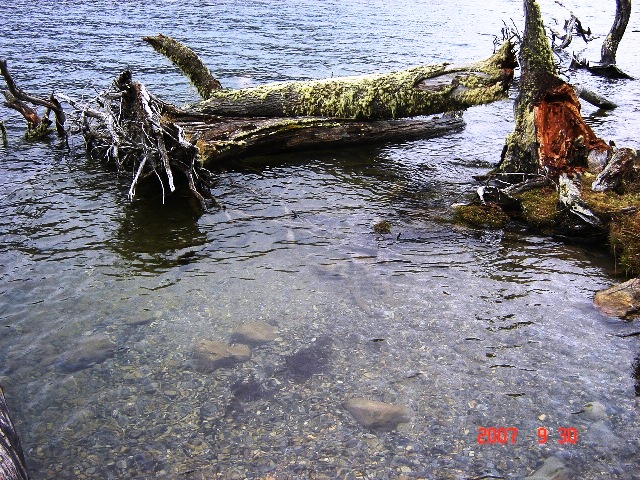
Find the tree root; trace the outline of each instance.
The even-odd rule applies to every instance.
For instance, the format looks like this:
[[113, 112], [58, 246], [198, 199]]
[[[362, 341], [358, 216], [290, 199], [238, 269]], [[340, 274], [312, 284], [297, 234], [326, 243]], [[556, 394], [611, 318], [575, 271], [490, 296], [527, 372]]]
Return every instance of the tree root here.
[[167, 190], [171, 193], [177, 189], [173, 170], [182, 173], [190, 191], [198, 201], [203, 210], [207, 210], [207, 200], [211, 199], [208, 189], [211, 185], [212, 175], [203, 168], [197, 160], [198, 150], [184, 139], [181, 129], [163, 118], [163, 114], [172, 108], [149, 93], [144, 85], [133, 80], [130, 71], [125, 71], [114, 81], [109, 89], [102, 93], [81, 111], [82, 128], [88, 151], [92, 157], [104, 159], [108, 164], [114, 164], [118, 171], [129, 171], [133, 177], [128, 193], [129, 200], [135, 199], [137, 186], [144, 180], [151, 177], [157, 178], [163, 194], [163, 204]]

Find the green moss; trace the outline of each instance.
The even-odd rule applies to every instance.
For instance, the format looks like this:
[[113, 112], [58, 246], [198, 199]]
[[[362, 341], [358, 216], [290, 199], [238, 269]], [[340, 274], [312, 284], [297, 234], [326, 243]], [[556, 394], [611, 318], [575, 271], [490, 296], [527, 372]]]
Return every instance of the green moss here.
[[522, 65], [523, 71], [527, 69], [552, 73], [556, 72], [553, 54], [550, 43], [546, 34], [539, 7], [535, 1], [531, 0], [525, 0], [525, 6], [526, 20], [524, 38], [521, 48], [520, 57]]
[[509, 221], [509, 217], [499, 206], [487, 204], [488, 205], [463, 205], [455, 207], [454, 216], [454, 222], [475, 227], [497, 229], [505, 227]]
[[633, 214], [622, 215], [613, 219], [609, 226], [609, 242], [612, 250], [618, 261], [618, 264], [626, 274], [634, 276], [640, 274], [640, 211]]
[[623, 195], [612, 191], [602, 192], [593, 192], [590, 187], [595, 176], [586, 173], [582, 179], [582, 197], [592, 211], [607, 224], [609, 245], [621, 269], [628, 275], [640, 275], [640, 193], [635, 191]]
[[558, 195], [554, 188], [544, 188], [529, 190], [515, 196], [520, 202], [522, 210], [522, 216], [526, 223], [540, 229], [550, 228], [556, 225], [560, 211], [558, 205]]
[[[489, 59], [468, 67], [452, 68], [446, 64], [415, 67], [391, 73], [323, 79], [310, 81], [282, 82], [238, 90], [222, 90], [214, 93], [208, 102], [204, 102], [198, 107], [203, 111], [214, 114], [229, 114], [237, 104], [238, 114], [247, 115], [296, 116], [311, 116], [366, 120], [407, 117], [437, 113], [449, 110], [458, 110], [470, 105], [489, 102], [505, 97], [505, 92], [502, 83], [502, 64], [506, 62], [511, 48], [508, 43]], [[422, 80], [438, 77], [445, 74], [451, 76], [451, 81], [434, 90], [415, 88]]]
[[596, 215], [606, 221], [613, 218], [621, 212], [630, 208], [635, 208], [640, 209], [640, 193], [634, 189], [630, 189], [630, 193], [620, 194], [613, 191], [599, 192], [595, 192], [591, 189], [591, 185], [595, 178], [594, 174], [586, 173], [582, 176], [581, 189], [581, 194], [583, 199], [589, 206]]
[[52, 129], [50, 128], [51, 122], [46, 122], [44, 118], [41, 124], [34, 128], [28, 123], [28, 128], [25, 134], [25, 139], [31, 141], [35, 141], [44, 139], [50, 136]]

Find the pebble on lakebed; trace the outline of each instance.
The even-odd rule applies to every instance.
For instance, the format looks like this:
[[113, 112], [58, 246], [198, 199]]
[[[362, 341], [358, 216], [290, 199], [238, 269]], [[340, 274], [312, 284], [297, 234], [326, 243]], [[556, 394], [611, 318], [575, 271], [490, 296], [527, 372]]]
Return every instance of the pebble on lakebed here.
[[343, 403], [343, 407], [354, 417], [356, 421], [366, 428], [374, 430], [390, 431], [396, 429], [400, 423], [406, 423], [410, 421], [411, 417], [411, 413], [407, 407], [401, 405], [393, 404], [370, 400], [365, 398], [352, 398]]
[[60, 355], [57, 368], [65, 372], [73, 372], [88, 368], [96, 364], [104, 362], [105, 360], [114, 356], [116, 351], [117, 345], [106, 336], [107, 335], [99, 334], [86, 337], [82, 339], [70, 350]]
[[573, 477], [571, 472], [560, 459], [554, 456], [551, 456], [545, 460], [543, 464], [532, 475], [525, 478], [525, 480], [568, 480]]
[[249, 345], [258, 345], [272, 342], [276, 339], [277, 331], [275, 327], [265, 322], [256, 321], [242, 324], [234, 330], [231, 336], [231, 342]]
[[243, 344], [231, 345], [218, 341], [212, 340], [202, 340], [197, 343], [194, 354], [195, 364], [197, 369], [205, 373], [210, 373], [219, 368], [232, 366], [249, 360], [251, 356], [251, 352], [248, 346]]

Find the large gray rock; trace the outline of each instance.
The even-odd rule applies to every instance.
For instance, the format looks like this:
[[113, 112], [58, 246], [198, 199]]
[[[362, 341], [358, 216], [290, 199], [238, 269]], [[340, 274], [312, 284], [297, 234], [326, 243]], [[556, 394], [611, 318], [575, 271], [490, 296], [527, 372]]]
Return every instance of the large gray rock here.
[[231, 336], [231, 341], [234, 343], [240, 343], [250, 345], [258, 345], [274, 341], [276, 337], [276, 328], [273, 326], [267, 323], [259, 321], [243, 323], [234, 330]]
[[399, 424], [409, 422], [411, 417], [411, 413], [407, 407], [401, 405], [393, 404], [370, 400], [365, 398], [352, 398], [343, 403], [343, 407], [354, 417], [356, 421], [366, 428], [386, 431], [395, 430]]
[[59, 358], [57, 365], [59, 369], [65, 372], [73, 372], [88, 368], [96, 364], [99, 364], [114, 356], [116, 351], [117, 345], [105, 335], [99, 334], [86, 337], [82, 339], [70, 350], [62, 354]]
[[229, 345], [220, 341], [210, 340], [201, 340], [196, 346], [194, 356], [196, 368], [202, 372], [209, 373], [219, 368], [232, 366], [236, 364], [244, 362], [250, 359], [251, 353], [249, 347], [243, 344], [235, 345]]
[[594, 301], [595, 306], [606, 315], [624, 318], [628, 318], [640, 314], [640, 278], [636, 278], [604, 290], [599, 291], [595, 294]]

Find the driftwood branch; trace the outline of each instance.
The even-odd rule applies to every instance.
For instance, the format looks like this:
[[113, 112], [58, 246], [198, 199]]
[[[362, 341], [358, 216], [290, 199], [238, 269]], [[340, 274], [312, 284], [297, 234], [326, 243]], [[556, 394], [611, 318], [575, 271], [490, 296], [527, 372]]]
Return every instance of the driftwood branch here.
[[377, 143], [420, 138], [431, 138], [462, 130], [465, 124], [462, 118], [454, 116], [415, 120], [406, 119], [369, 121], [354, 121], [329, 119], [316, 117], [282, 118], [231, 118], [215, 117], [194, 113], [174, 118], [173, 122], [182, 129], [185, 138], [197, 147], [202, 161], [206, 166], [212, 166], [222, 161], [254, 155], [266, 155], [280, 152]]
[[[52, 96], [46, 100], [30, 95], [18, 87], [10, 73], [5, 59], [0, 59], [0, 71], [10, 92], [3, 92], [6, 99], [5, 105], [20, 112], [27, 121], [30, 130], [41, 129], [41, 134], [45, 134], [51, 122], [47, 118], [50, 111], [54, 112], [56, 120], [56, 129], [59, 136], [66, 136], [65, 126], [66, 118], [64, 110], [58, 101]], [[41, 117], [37, 114], [36, 110], [28, 106], [25, 102], [46, 107], [45, 117]]]
[[573, 87], [578, 97], [597, 107], [606, 110], [616, 109], [618, 105], [605, 97], [594, 92], [590, 90], [579, 84], [572, 84]]
[[601, 49], [601, 59], [600, 63], [604, 66], [616, 65], [616, 55], [618, 46], [623, 37], [631, 15], [631, 0], [616, 0], [616, 12], [614, 22], [609, 33], [606, 38]]
[[[564, 30], [565, 34], [561, 34], [552, 30], [552, 47], [554, 51], [560, 51], [566, 49], [571, 43], [574, 36], [574, 32], [582, 38], [586, 44], [593, 40], [590, 28], [586, 30], [584, 29], [580, 20], [572, 13], [571, 14], [569, 20], [565, 21]], [[555, 44], [556, 37], [560, 39], [560, 43]]]
[[24, 456], [20, 441], [11, 418], [2, 387], [0, 385], [0, 479], [5, 480], [27, 480], [29, 479]]

